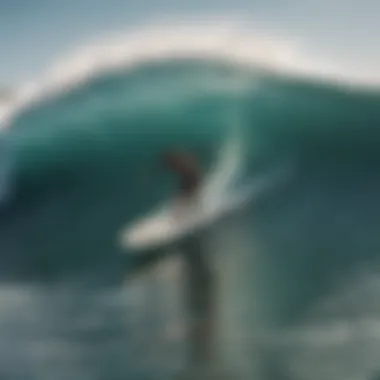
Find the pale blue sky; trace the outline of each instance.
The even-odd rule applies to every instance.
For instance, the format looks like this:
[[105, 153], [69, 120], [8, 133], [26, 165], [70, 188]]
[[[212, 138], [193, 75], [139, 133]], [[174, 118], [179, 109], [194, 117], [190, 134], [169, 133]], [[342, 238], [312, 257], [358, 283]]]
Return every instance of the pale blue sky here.
[[377, 47], [380, 37], [380, 24], [378, 20], [380, 12], [380, 2], [376, 0], [188, 0], [7, 0], [0, 0], [0, 46], [1, 50], [0, 69], [0, 83], [15, 84], [36, 76], [58, 55], [63, 54], [71, 48], [110, 31], [124, 30], [129, 26], [142, 22], [146, 19], [165, 17], [175, 14], [203, 14], [214, 13], [221, 14], [231, 12], [249, 17], [254, 26], [275, 31], [277, 35], [283, 33], [287, 36], [301, 38], [311, 50], [330, 56], [334, 56], [370, 67], [377, 67], [380, 63], [380, 54]]

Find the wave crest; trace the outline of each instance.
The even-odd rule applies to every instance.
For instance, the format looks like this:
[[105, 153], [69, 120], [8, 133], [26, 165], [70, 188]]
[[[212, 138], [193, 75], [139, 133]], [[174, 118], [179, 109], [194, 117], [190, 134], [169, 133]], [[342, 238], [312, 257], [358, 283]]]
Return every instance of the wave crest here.
[[330, 62], [313, 58], [302, 52], [301, 48], [293, 41], [287, 41], [260, 33], [251, 33], [245, 28], [227, 25], [202, 26], [198, 24], [194, 26], [166, 27], [159, 26], [146, 28], [139, 31], [125, 33], [115, 37], [106, 38], [87, 45], [56, 61], [39, 80], [26, 83], [19, 88], [11, 102], [0, 111], [0, 127], [4, 128], [11, 124], [13, 117], [26, 107], [49, 96], [59, 94], [80, 85], [94, 77], [113, 70], [133, 68], [147, 62], [174, 59], [216, 59], [236, 65], [246, 65], [274, 73], [301, 76], [314, 77], [343, 84], [373, 84], [373, 78], [364, 78], [360, 73], [347, 71], [343, 71], [341, 67]]

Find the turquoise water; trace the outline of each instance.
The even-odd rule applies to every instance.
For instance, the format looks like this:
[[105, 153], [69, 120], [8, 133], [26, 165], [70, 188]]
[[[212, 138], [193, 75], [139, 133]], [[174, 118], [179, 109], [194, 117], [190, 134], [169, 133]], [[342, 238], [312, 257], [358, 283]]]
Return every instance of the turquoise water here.
[[[269, 193], [219, 231], [214, 238], [213, 262], [222, 285], [220, 293], [222, 344], [230, 366], [242, 372], [242, 378], [283, 379], [347, 379], [352, 370], [352, 357], [356, 358], [355, 373], [367, 379], [377, 370], [380, 354], [380, 342], [373, 337], [379, 312], [375, 295], [379, 285], [376, 273], [380, 243], [379, 222], [380, 109], [378, 93], [270, 74], [251, 68], [219, 62], [193, 59], [147, 63], [132, 69], [100, 75], [69, 91], [49, 98], [19, 113], [3, 137], [4, 157], [3, 164], [4, 190], [0, 235], [1, 266], [0, 315], [0, 337], [8, 346], [1, 355], [0, 373], [7, 379], [86, 379], [165, 378], [183, 364], [184, 339], [171, 340], [161, 331], [165, 323], [180, 324], [182, 317], [179, 278], [172, 279], [154, 269], [155, 257], [140, 257], [122, 250], [117, 243], [116, 235], [122, 227], [172, 194], [175, 184], [170, 175], [157, 169], [156, 157], [168, 146], [178, 146], [194, 151], [207, 171], [231, 129], [238, 128], [245, 147], [243, 177], [249, 180], [291, 161], [295, 172], [285, 185]], [[165, 347], [157, 364], [157, 346]], [[127, 274], [133, 274], [133, 281], [122, 283]], [[178, 270], [169, 270], [174, 278]]]

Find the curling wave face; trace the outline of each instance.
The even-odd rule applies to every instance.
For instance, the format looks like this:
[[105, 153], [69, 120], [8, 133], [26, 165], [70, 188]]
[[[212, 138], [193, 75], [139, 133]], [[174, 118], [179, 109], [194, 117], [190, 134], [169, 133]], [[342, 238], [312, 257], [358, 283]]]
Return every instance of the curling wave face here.
[[[118, 255], [118, 250], [113, 244], [114, 231], [139, 213], [145, 211], [166, 194], [169, 183], [164, 179], [153, 187], [144, 185], [140, 173], [155, 160], [156, 154], [164, 147], [174, 144], [199, 151], [203, 165], [208, 166], [233, 125], [238, 125], [247, 153], [244, 158], [245, 176], [252, 177], [256, 171], [290, 159], [299, 163], [302, 169], [332, 172], [342, 164], [344, 174], [350, 166], [370, 169], [378, 160], [378, 92], [349, 87], [350, 79], [338, 85], [326, 82], [329, 67], [302, 58], [302, 54], [290, 46], [267, 39], [249, 38], [236, 31], [217, 27], [205, 29], [184, 29], [174, 35], [172, 31], [147, 31], [118, 39], [114, 44], [95, 44], [54, 66], [45, 78], [25, 86], [18, 93], [3, 117], [5, 162], [3, 188], [7, 188], [8, 207], [3, 211], [4, 252], [18, 252], [4, 254], [4, 260], [33, 273], [35, 265], [42, 270], [41, 261], [55, 273], [65, 267], [82, 271]], [[26, 237], [13, 244], [14, 236], [21, 234]], [[310, 79], [301, 78], [306, 72]]]

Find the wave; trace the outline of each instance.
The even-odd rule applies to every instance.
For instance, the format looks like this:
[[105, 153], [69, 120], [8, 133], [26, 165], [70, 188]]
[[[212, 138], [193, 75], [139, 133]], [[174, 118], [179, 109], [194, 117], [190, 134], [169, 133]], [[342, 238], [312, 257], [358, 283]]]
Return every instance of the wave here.
[[[199, 27], [198, 31], [180, 29], [175, 36], [172, 31], [138, 33], [113, 44], [94, 45], [71, 60], [64, 60], [47, 74], [44, 80], [37, 81], [34, 92], [20, 91], [19, 100], [11, 105], [6, 136], [8, 162], [12, 157], [12, 167], [6, 172], [11, 178], [12, 199], [1, 212], [0, 249], [8, 253], [2, 257], [3, 277], [16, 272], [30, 276], [52, 276], [101, 268], [108, 265], [111, 272], [115, 269], [110, 262], [119, 262], [120, 247], [115, 247], [116, 233], [120, 228], [167, 198], [170, 193], [171, 178], [158, 170], [155, 178], [147, 183], [141, 180], [141, 171], [154, 165], [158, 151], [168, 145], [182, 146], [198, 153], [206, 171], [231, 126], [237, 127], [243, 146], [233, 142], [223, 153], [230, 157], [223, 165], [243, 168], [241, 174], [248, 183], [255, 175], [288, 162], [294, 162], [298, 170], [292, 196], [299, 198], [289, 219], [300, 217], [311, 207], [305, 200], [308, 196], [317, 213], [322, 209], [329, 218], [329, 211], [324, 207], [340, 192], [346, 193], [360, 185], [358, 192], [363, 198], [346, 207], [352, 209], [356, 203], [363, 207], [366, 197], [374, 202], [377, 196], [366, 189], [378, 189], [375, 179], [368, 178], [379, 162], [379, 94], [358, 91], [346, 91], [347, 87], [321, 85], [310, 80], [300, 80], [258, 69], [256, 63], [272, 61], [280, 68], [284, 67], [277, 45], [273, 42], [273, 53], [260, 47], [270, 45], [267, 38], [253, 53], [247, 49], [254, 44], [243, 38], [245, 33], [232, 33], [233, 28], [206, 29]], [[229, 176], [222, 173], [212, 180], [217, 188], [219, 181], [229, 181]], [[243, 65], [238, 52], [247, 53], [248, 65]], [[240, 37], [244, 50], [235, 48]], [[238, 160], [235, 151], [244, 153]], [[339, 191], [328, 187], [333, 183]], [[348, 182], [347, 188], [340, 185]]]

